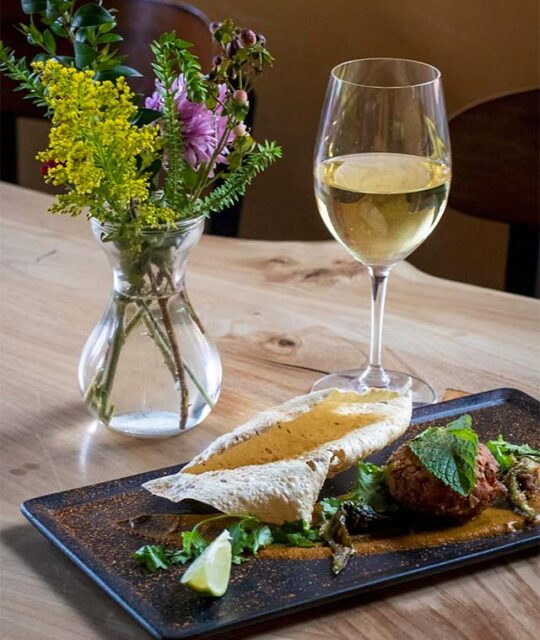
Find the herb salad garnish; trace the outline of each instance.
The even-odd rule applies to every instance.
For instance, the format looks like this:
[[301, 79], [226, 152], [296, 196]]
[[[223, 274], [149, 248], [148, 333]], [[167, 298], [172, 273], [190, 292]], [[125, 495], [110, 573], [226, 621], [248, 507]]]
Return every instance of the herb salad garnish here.
[[321, 537], [316, 529], [312, 529], [306, 521], [287, 522], [281, 526], [268, 525], [251, 516], [219, 514], [200, 521], [191, 530], [182, 532], [181, 536], [182, 544], [181, 549], [168, 549], [160, 545], [144, 545], [131, 555], [136, 563], [142, 565], [151, 573], [161, 569], [167, 569], [176, 564], [185, 564], [194, 560], [207, 548], [211, 541], [201, 534], [200, 527], [219, 520], [238, 520], [228, 527], [232, 548], [232, 564], [241, 564], [257, 553], [260, 548], [273, 544], [300, 547], [309, 547], [320, 541]]
[[259, 549], [272, 543], [273, 539], [272, 531], [269, 526], [250, 516], [221, 514], [204, 519], [197, 523], [191, 530], [182, 532], [181, 536], [182, 544], [181, 549], [172, 550], [159, 545], [144, 545], [132, 555], [134, 560], [151, 572], [161, 569], [166, 569], [175, 564], [185, 564], [194, 560], [208, 547], [211, 541], [201, 534], [200, 528], [208, 523], [220, 520], [238, 519], [235, 523], [228, 528], [231, 540], [232, 550], [232, 564], [239, 564], [247, 560], [247, 554], [256, 555]]
[[516, 445], [505, 441], [500, 434], [497, 439], [488, 441], [486, 445], [498, 463], [501, 472], [506, 472], [518, 462], [518, 458], [525, 456], [530, 457], [536, 460], [540, 460], [540, 450], [532, 448], [528, 445]]
[[[305, 520], [287, 522], [280, 526], [267, 524], [252, 516], [223, 514], [211, 516], [197, 523], [191, 530], [182, 532], [179, 538], [180, 548], [172, 549], [157, 545], [144, 545], [133, 554], [133, 559], [150, 572], [167, 569], [176, 564], [185, 564], [196, 559], [213, 542], [200, 532], [205, 525], [222, 520], [228, 532], [232, 551], [231, 563], [239, 565], [256, 555], [260, 549], [270, 545], [296, 547], [328, 546], [332, 552], [332, 569], [335, 574], [341, 572], [354, 552], [352, 536], [359, 534], [387, 535], [405, 531], [413, 521], [407, 509], [391, 489], [389, 474], [392, 464], [392, 459], [386, 467], [363, 461], [358, 462], [355, 483], [345, 495], [322, 498], [315, 507], [311, 524]], [[461, 496], [468, 497], [477, 486], [477, 469], [480, 447], [478, 435], [472, 427], [471, 415], [464, 415], [443, 427], [429, 427], [408, 442], [407, 446], [427, 472]], [[507, 502], [529, 522], [535, 521], [537, 511], [530, 499], [530, 489], [539, 475], [540, 451], [526, 444], [518, 445], [507, 442], [501, 436], [485, 444], [499, 465], [498, 478], [507, 488]]]
[[181, 551], [174, 549], [167, 549], [160, 545], [144, 545], [131, 555], [136, 563], [145, 567], [148, 572], [152, 573], [160, 569], [168, 569], [171, 565], [178, 564], [184, 564], [188, 561]]
[[352, 503], [366, 508], [378, 514], [383, 514], [396, 509], [395, 505], [391, 499], [386, 488], [384, 477], [384, 469], [375, 464], [362, 461], [358, 463], [357, 472], [356, 485], [349, 493], [341, 497], [333, 497], [325, 498], [319, 502], [321, 510], [323, 516], [327, 518], [332, 517], [345, 502]]

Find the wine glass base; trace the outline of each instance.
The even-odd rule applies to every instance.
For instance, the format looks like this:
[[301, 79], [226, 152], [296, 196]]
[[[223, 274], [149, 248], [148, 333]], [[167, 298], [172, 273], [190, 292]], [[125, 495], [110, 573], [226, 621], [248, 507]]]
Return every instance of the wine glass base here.
[[[409, 374], [388, 370], [384, 370], [390, 379], [388, 384], [383, 388], [393, 391], [402, 391], [406, 389], [410, 380], [410, 390], [412, 394], [413, 407], [436, 403], [437, 399], [435, 391], [428, 383], [416, 377]], [[330, 388], [337, 388], [341, 390], [350, 390], [361, 391], [366, 388], [359, 379], [365, 373], [365, 369], [352, 369], [326, 375], [316, 381], [310, 390], [315, 391]]]

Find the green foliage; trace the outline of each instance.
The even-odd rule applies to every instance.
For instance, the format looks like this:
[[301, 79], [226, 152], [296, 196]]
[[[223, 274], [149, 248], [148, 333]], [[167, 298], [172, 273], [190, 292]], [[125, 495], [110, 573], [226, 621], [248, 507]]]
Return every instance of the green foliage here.
[[319, 505], [321, 509], [321, 514], [324, 519], [328, 519], [334, 516], [341, 506], [343, 500], [337, 497], [328, 497], [320, 500]]
[[387, 491], [384, 475], [384, 469], [375, 464], [367, 462], [359, 462], [358, 466], [357, 485], [350, 498], [353, 502], [370, 507], [377, 513], [386, 512], [393, 509], [393, 502], [391, 501]]
[[184, 564], [186, 561], [182, 553], [177, 550], [167, 549], [160, 545], [144, 545], [132, 554], [132, 558], [136, 563], [145, 567], [148, 572], [152, 573], [161, 569], [167, 569], [174, 564]]
[[273, 538], [272, 533], [269, 527], [253, 517], [245, 517], [240, 520], [229, 528], [229, 533], [231, 538], [232, 552], [232, 563], [239, 564], [247, 560], [246, 553], [256, 555], [260, 547], [267, 546], [273, 542]]
[[145, 566], [148, 571], [152, 572], [162, 569], [167, 569], [174, 564], [185, 564], [194, 560], [204, 551], [211, 542], [200, 533], [199, 528], [213, 521], [239, 519], [229, 527], [232, 550], [232, 560], [233, 564], [239, 564], [247, 560], [247, 554], [256, 555], [259, 549], [272, 543], [273, 537], [270, 527], [262, 523], [256, 518], [249, 516], [220, 515], [209, 517], [196, 524], [192, 530], [181, 532], [182, 545], [181, 549], [168, 549], [160, 545], [146, 545], [137, 550], [132, 556], [136, 563]]
[[224, 515], [212, 516], [199, 522], [191, 531], [183, 532], [182, 537], [183, 544], [182, 551], [185, 557], [191, 560], [195, 559], [211, 543], [202, 536], [199, 528], [215, 521], [237, 519], [229, 528], [232, 550], [232, 562], [238, 565], [246, 559], [245, 554], [249, 553], [255, 555], [260, 547], [272, 544], [272, 535], [269, 527], [261, 522], [255, 517], [239, 515]]
[[193, 212], [198, 215], [203, 214], [207, 216], [214, 212], [230, 207], [242, 197], [254, 178], [282, 156], [282, 149], [274, 142], [265, 141], [261, 144], [257, 144], [255, 150], [247, 155], [244, 163], [225, 177], [223, 184], [213, 190], [210, 194], [194, 203]]
[[[271, 141], [257, 145], [242, 123], [249, 112], [248, 92], [252, 77], [273, 61], [262, 36], [237, 26], [230, 20], [226, 20], [213, 30], [216, 43], [221, 53], [220, 60], [207, 75], [203, 75], [199, 61], [191, 51], [191, 44], [176, 37], [175, 33], [165, 33], [150, 46], [155, 59], [152, 66], [161, 88], [161, 111], [156, 111], [139, 106], [131, 121], [138, 128], [160, 120], [160, 139], [156, 148], [158, 157], [147, 158], [143, 153], [136, 155], [137, 175], [147, 179], [148, 198], [134, 198], [130, 206], [129, 218], [140, 226], [172, 223], [189, 216], [208, 215], [229, 207], [242, 197], [255, 176], [267, 168], [282, 155], [280, 147]], [[117, 12], [105, 8], [100, 0], [85, 2], [77, 0], [22, 0], [21, 4], [29, 22], [18, 26], [29, 42], [39, 50], [33, 61], [45, 62], [51, 58], [65, 66], [94, 71], [93, 81], [115, 81], [122, 76], [128, 78], [140, 75], [113, 46], [123, 39], [115, 32]], [[186, 160], [181, 118], [175, 101], [176, 83], [181, 74], [189, 100], [213, 112], [216, 118], [216, 136], [220, 136], [208, 161], [191, 167]], [[38, 72], [23, 58], [17, 59], [14, 52], [0, 44], [0, 71], [17, 81], [20, 89], [39, 106], [47, 106], [46, 90], [41, 81], [42, 67]], [[64, 180], [67, 191], [58, 198], [52, 210], [77, 216], [88, 204], [69, 181]], [[116, 207], [115, 203], [105, 201], [88, 210], [90, 216], [116, 225], [119, 221], [108, 216]], [[63, 159], [50, 154], [44, 161], [55, 163], [45, 179], [52, 181], [62, 173], [62, 167], [72, 166]], [[69, 55], [58, 55], [61, 40], [69, 41], [72, 51]], [[108, 154], [106, 165], [117, 166], [117, 159]], [[219, 165], [225, 155], [228, 161]], [[47, 114], [54, 117], [51, 109]]]
[[44, 97], [44, 88], [41, 84], [39, 74], [30, 70], [24, 57], [17, 60], [14, 51], [7, 47], [0, 40], [0, 72], [19, 83], [16, 91], [26, 91], [25, 99], [29, 99], [39, 106], [43, 107], [47, 107]]
[[469, 415], [465, 415], [449, 424], [446, 428], [430, 427], [414, 438], [409, 444], [411, 450], [430, 473], [459, 494], [465, 496], [469, 495], [476, 485], [476, 470], [478, 450], [478, 436], [471, 426], [473, 421]]
[[100, 5], [90, 3], [83, 5], [76, 10], [71, 21], [72, 26], [76, 28], [85, 27], [92, 27], [115, 22], [112, 14]]
[[[25, 14], [30, 15], [30, 24], [19, 24], [19, 29], [26, 37], [29, 43], [43, 50], [46, 57], [55, 57], [64, 64], [82, 69], [91, 69], [97, 72], [96, 80], [114, 80], [121, 76], [128, 77], [141, 76], [139, 72], [124, 64], [125, 56], [119, 55], [117, 50], [111, 48], [111, 45], [122, 40], [121, 35], [112, 32], [117, 25], [114, 13], [101, 6], [101, 1], [82, 4], [74, 0], [22, 0], [21, 4]], [[57, 39], [67, 39], [73, 48], [73, 56], [55, 56], [58, 49]]]
[[142, 75], [135, 69], [126, 65], [120, 65], [114, 65], [113, 67], [107, 68], [97, 72], [95, 78], [100, 81], [108, 80], [113, 81], [118, 77], [122, 76], [127, 78], [132, 77], [141, 77]]
[[25, 14], [29, 15], [33, 13], [44, 12], [47, 10], [47, 6], [48, 2], [47, 0], [21, 0], [21, 5], [22, 9]]
[[358, 465], [356, 483], [352, 490], [341, 498], [333, 497], [325, 498], [319, 502], [321, 513], [326, 520], [333, 517], [340, 509], [345, 502], [366, 508], [375, 514], [386, 515], [396, 510], [396, 505], [390, 496], [386, 487], [384, 468], [372, 463], [360, 461]]
[[285, 523], [281, 526], [272, 528], [272, 535], [275, 543], [282, 544], [289, 546], [306, 547], [312, 547], [317, 542], [321, 540], [318, 530], [310, 528], [309, 523], [304, 520], [298, 521]]
[[152, 66], [158, 80], [162, 82], [165, 88], [170, 87], [181, 72], [187, 87], [188, 97], [193, 102], [203, 102], [207, 98], [208, 89], [198, 58], [188, 50], [194, 45], [176, 37], [174, 31], [162, 35], [158, 40], [151, 44], [151, 50], [155, 57], [155, 61]]
[[164, 187], [165, 200], [168, 206], [178, 212], [182, 212], [186, 204], [187, 199], [184, 187], [186, 170], [188, 166], [184, 156], [184, 148], [180, 123], [176, 109], [173, 86], [180, 72], [184, 72], [184, 77], [190, 98], [195, 101], [201, 101], [205, 99], [207, 93], [199, 62], [188, 50], [191, 44], [177, 38], [173, 32], [164, 34], [150, 46], [156, 60], [152, 66], [158, 80], [163, 84], [163, 146], [167, 150], [168, 166]]
[[200, 534], [197, 527], [190, 531], [182, 532], [182, 552], [187, 559], [193, 559], [199, 556], [210, 543]]
[[532, 448], [528, 444], [516, 445], [505, 441], [501, 434], [497, 439], [486, 442], [486, 446], [495, 458], [499, 466], [499, 472], [504, 473], [506, 472], [517, 463], [520, 457], [527, 456], [535, 459], [540, 458], [540, 450]]

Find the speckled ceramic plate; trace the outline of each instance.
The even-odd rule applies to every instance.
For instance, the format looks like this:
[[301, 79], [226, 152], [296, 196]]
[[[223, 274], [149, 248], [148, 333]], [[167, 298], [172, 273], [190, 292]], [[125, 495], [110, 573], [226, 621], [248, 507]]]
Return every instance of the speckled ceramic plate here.
[[[115, 521], [143, 513], [178, 513], [183, 507], [153, 496], [141, 488], [142, 483], [153, 478], [174, 473], [180, 466], [164, 469], [33, 499], [22, 504], [22, 512], [42, 533], [135, 618], [153, 637], [164, 640], [199, 638], [222, 634], [230, 638], [232, 630], [354, 595], [358, 598], [367, 591], [420, 577], [534, 546], [540, 538], [539, 527], [437, 547], [353, 557], [344, 571], [336, 577], [331, 574], [329, 559], [282, 559], [256, 558], [234, 569], [228, 593], [221, 599], [207, 599], [179, 585], [180, 567], [148, 575], [133, 564], [129, 555], [146, 541], [112, 526]], [[540, 446], [539, 402], [521, 392], [509, 389], [500, 389], [417, 409], [414, 413], [412, 433], [425, 428], [426, 424], [442, 424], [466, 412], [472, 414], [475, 428], [483, 440], [496, 437], [500, 432], [507, 440]], [[347, 490], [355, 473], [350, 471], [335, 478], [325, 486], [324, 494], [333, 495]], [[401, 440], [372, 458], [376, 462], [382, 463]]]

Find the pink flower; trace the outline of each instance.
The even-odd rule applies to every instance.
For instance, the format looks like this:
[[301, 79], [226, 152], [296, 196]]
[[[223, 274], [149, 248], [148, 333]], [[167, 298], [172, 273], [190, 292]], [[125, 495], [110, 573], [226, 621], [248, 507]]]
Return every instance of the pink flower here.
[[[212, 110], [208, 109], [204, 103], [191, 102], [188, 98], [183, 75], [180, 75], [173, 85], [174, 97], [180, 122], [185, 150], [185, 156], [188, 163], [193, 169], [198, 170], [201, 164], [208, 164], [216, 150], [227, 127], [227, 117], [222, 115], [223, 108], [221, 104], [226, 96], [226, 88], [224, 84], [220, 85], [217, 106]], [[156, 91], [145, 100], [145, 108], [157, 110], [163, 110], [163, 86], [156, 80]], [[225, 144], [214, 160], [209, 176], [213, 176], [216, 165], [226, 163], [229, 150], [228, 145], [235, 139], [232, 131], [227, 137]]]

